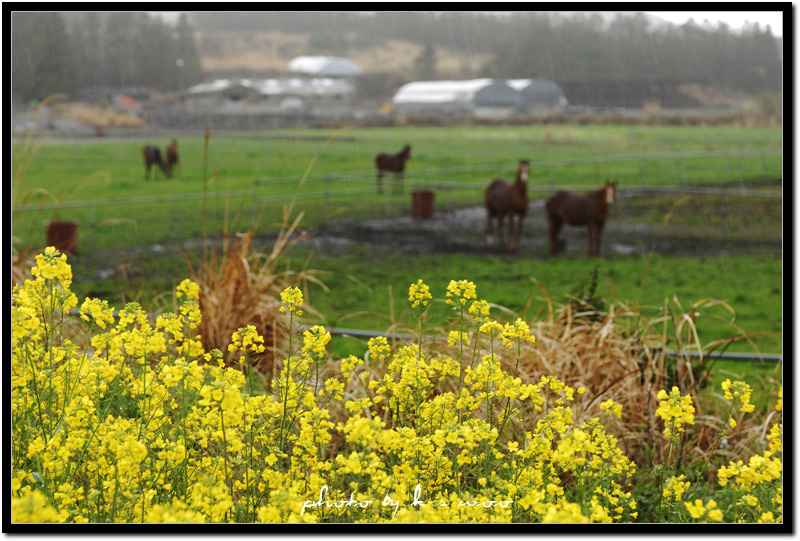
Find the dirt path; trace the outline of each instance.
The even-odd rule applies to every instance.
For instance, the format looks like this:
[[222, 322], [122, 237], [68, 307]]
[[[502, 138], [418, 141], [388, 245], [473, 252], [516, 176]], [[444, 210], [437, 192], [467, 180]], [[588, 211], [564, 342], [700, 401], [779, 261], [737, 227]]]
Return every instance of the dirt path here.
[[[509, 253], [504, 247], [489, 246], [486, 241], [486, 211], [482, 206], [448, 211], [435, 211], [431, 218], [416, 218], [409, 215], [394, 217], [330, 222], [311, 233], [320, 255], [333, 256], [346, 252], [349, 246], [368, 245], [379, 253], [392, 253], [408, 255], [448, 254], [453, 253], [496, 255]], [[618, 205], [612, 212], [603, 235], [601, 250], [602, 256], [646, 254], [655, 248], [656, 253], [692, 256], [721, 255], [733, 253], [764, 254], [780, 254], [782, 249], [781, 238], [755, 239], [727, 238], [717, 229], [711, 227], [693, 228], [674, 223], [662, 230], [659, 224], [647, 224], [626, 220]], [[525, 222], [519, 255], [541, 259], [549, 258], [549, 242], [543, 199], [530, 202], [529, 212]], [[587, 254], [587, 228], [565, 227], [559, 237], [566, 242], [566, 256], [581, 257]]]

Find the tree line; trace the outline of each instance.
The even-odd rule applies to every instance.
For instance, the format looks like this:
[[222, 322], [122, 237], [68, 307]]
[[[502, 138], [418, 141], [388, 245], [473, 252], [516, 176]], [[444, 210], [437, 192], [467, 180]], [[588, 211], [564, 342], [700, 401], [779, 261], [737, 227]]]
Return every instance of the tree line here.
[[598, 80], [615, 81], [637, 79], [693, 81], [750, 93], [780, 92], [783, 78], [782, 41], [756, 24], [735, 32], [722, 23], [715, 26], [695, 24], [654, 26], [642, 14], [620, 15], [609, 22], [592, 12], [566, 17], [550, 12], [510, 12], [501, 15], [477, 12], [197, 12], [182, 14], [174, 26], [144, 12], [83, 13], [19, 12], [12, 13], [12, 90], [15, 100], [39, 100], [55, 92], [73, 94], [82, 87], [103, 86], [116, 88], [139, 87], [172, 92], [200, 82], [203, 77], [195, 36], [196, 31], [279, 32], [310, 35], [308, 53], [345, 56], [351, 51], [381, 46], [389, 40], [405, 40], [423, 45], [422, 54], [410, 61], [418, 78], [437, 79], [435, 48], [448, 48], [460, 55], [488, 55], [492, 59], [470, 76], [504, 78], [542, 78], [564, 83]]
[[309, 34], [309, 54], [347, 55], [349, 51], [380, 46], [391, 40], [405, 40], [423, 45], [423, 52], [415, 60], [418, 75], [425, 73], [434, 78], [432, 47], [444, 47], [463, 55], [488, 54], [492, 58], [474, 76], [504, 78], [544, 78], [566, 83], [596, 80], [622, 81], [630, 79], [681, 80], [707, 83], [726, 89], [754, 93], [779, 91], [782, 83], [782, 40], [774, 37], [770, 29], [754, 24], [736, 32], [722, 22], [715, 26], [692, 22], [682, 25], [656, 26], [641, 13], [619, 14], [609, 22], [596, 12], [579, 13], [569, 17], [550, 12], [518, 12], [499, 14], [480, 12], [376, 12], [372, 13], [258, 12], [210, 13], [194, 12], [191, 17], [198, 31], [236, 31], [241, 32], [274, 31]]
[[182, 15], [174, 26], [143, 12], [84, 13], [30, 12], [17, 12], [12, 14], [12, 90], [15, 100], [22, 102], [42, 99], [55, 92], [73, 95], [81, 88], [90, 87], [130, 88], [135, 87], [164, 91], [176, 91], [202, 81], [201, 61], [195, 44], [195, 31], [187, 15]]

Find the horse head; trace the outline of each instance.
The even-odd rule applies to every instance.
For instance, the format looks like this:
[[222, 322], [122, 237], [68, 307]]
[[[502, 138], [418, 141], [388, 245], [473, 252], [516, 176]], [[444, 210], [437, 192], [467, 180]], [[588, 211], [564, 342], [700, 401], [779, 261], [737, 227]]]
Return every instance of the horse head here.
[[610, 205], [617, 201], [617, 181], [607, 181], [604, 186], [605, 190], [605, 199], [606, 203]]
[[526, 182], [528, 180], [530, 164], [528, 160], [520, 160], [517, 176], [518, 181]]
[[401, 154], [402, 157], [407, 160], [410, 159], [411, 155], [411, 148], [409, 144], [406, 144], [404, 148], [402, 149]]

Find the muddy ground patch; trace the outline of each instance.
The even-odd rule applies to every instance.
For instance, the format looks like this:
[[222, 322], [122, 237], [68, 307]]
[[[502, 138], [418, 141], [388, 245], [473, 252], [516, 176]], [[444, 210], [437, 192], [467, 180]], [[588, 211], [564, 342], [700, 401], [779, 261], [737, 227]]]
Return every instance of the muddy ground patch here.
[[[691, 196], [640, 194], [622, 195], [613, 208], [602, 238], [601, 252], [604, 256], [654, 253], [689, 256], [701, 256], [735, 254], [780, 254], [782, 250], [782, 218], [779, 199], [766, 197], [759, 214], [751, 216], [755, 204], [752, 199], [740, 201], [702, 196], [709, 201], [691, 201]], [[457, 209], [435, 209], [431, 217], [421, 218], [408, 214], [399, 216], [331, 221], [308, 233], [322, 256], [335, 256], [346, 252], [351, 245], [368, 246], [377, 252], [413, 255], [460, 253], [473, 254], [497, 254], [510, 253], [505, 247], [488, 245], [486, 237], [487, 212], [481, 205]], [[520, 249], [515, 253], [535, 258], [549, 258], [549, 240], [544, 200], [531, 201], [524, 225]], [[559, 237], [567, 257], [586, 255], [588, 246], [587, 228], [565, 226]]]

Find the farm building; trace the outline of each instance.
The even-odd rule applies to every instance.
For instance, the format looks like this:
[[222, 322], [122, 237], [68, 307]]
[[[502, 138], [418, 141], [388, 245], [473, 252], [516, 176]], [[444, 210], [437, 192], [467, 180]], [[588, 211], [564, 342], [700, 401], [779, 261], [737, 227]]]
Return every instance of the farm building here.
[[517, 80], [509, 80], [508, 84], [520, 92], [522, 106], [529, 109], [551, 109], [557, 107], [564, 107], [569, 103], [560, 85], [551, 80], [531, 79], [519, 79]]
[[319, 56], [300, 56], [290, 61], [289, 66], [290, 71], [307, 75], [321, 77], [346, 77], [362, 75], [362, 70], [357, 64], [347, 58]]
[[232, 80], [224, 79], [191, 87], [181, 95], [181, 106], [187, 111], [239, 112], [247, 99], [247, 111], [253, 112], [275, 110], [280, 111], [301, 110], [320, 105], [338, 105], [350, 103], [355, 94], [355, 88], [348, 80], [322, 77], [310, 78], [271, 79], [255, 81], [246, 79]]
[[506, 82], [486, 78], [481, 79], [458, 81], [424, 81], [407, 83], [400, 88], [392, 99], [392, 103], [398, 111], [413, 114], [457, 114], [471, 113], [477, 116], [486, 116], [500, 118], [511, 114], [521, 106], [520, 93]]

